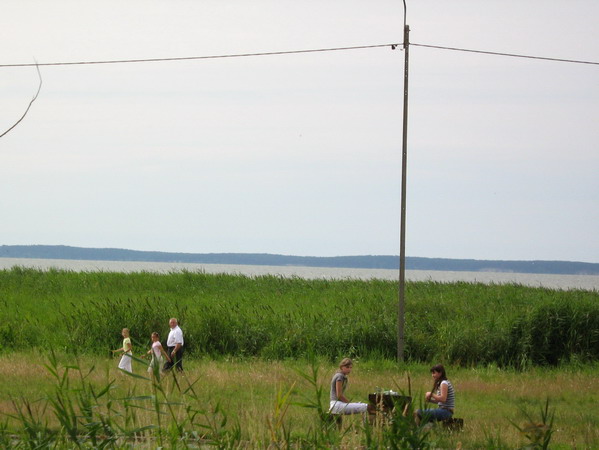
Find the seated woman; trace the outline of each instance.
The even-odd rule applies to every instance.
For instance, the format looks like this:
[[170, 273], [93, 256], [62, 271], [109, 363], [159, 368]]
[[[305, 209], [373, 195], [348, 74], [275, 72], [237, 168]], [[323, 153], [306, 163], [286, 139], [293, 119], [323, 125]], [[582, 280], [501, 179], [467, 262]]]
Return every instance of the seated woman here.
[[451, 383], [447, 378], [445, 368], [440, 364], [433, 366], [430, 370], [434, 381], [432, 391], [425, 394], [425, 401], [439, 404], [437, 408], [420, 410], [415, 411], [414, 415], [416, 423], [420, 424], [421, 420], [430, 421], [443, 421], [452, 418], [455, 406], [455, 392]]
[[348, 381], [347, 376], [350, 374], [354, 364], [350, 358], [344, 358], [340, 363], [338, 371], [333, 376], [331, 381], [330, 402], [330, 407], [329, 412], [336, 415], [347, 414], [366, 413], [364, 412], [375, 413], [375, 408], [371, 405], [366, 403], [356, 402], [351, 402], [346, 398], [344, 394]]

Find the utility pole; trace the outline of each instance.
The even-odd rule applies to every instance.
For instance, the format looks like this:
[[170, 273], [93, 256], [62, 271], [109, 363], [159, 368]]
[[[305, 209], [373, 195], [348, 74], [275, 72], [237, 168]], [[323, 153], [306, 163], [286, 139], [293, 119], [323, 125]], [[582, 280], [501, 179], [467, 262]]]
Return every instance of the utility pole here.
[[404, 91], [403, 114], [402, 164], [401, 197], [400, 239], [400, 257], [399, 280], [399, 297], [398, 320], [398, 337], [397, 356], [398, 362], [404, 362], [404, 357], [405, 341], [404, 337], [405, 313], [405, 244], [406, 212], [406, 196], [407, 174], [407, 136], [408, 114], [408, 78], [409, 56], [409, 26], [404, 23], [404, 50], [405, 54], [404, 71]]

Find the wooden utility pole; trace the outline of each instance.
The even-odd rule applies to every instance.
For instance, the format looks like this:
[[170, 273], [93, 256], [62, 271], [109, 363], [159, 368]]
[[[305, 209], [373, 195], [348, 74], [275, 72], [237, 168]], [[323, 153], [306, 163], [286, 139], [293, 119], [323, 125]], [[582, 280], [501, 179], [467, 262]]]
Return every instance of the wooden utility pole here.
[[405, 54], [404, 71], [404, 92], [403, 115], [402, 163], [401, 196], [400, 240], [400, 256], [399, 279], [399, 297], [398, 320], [398, 335], [397, 358], [399, 362], [404, 361], [404, 357], [405, 341], [404, 337], [405, 313], [405, 244], [406, 212], [406, 196], [407, 174], [407, 137], [408, 115], [408, 78], [409, 56], [409, 26], [404, 23], [404, 50]]

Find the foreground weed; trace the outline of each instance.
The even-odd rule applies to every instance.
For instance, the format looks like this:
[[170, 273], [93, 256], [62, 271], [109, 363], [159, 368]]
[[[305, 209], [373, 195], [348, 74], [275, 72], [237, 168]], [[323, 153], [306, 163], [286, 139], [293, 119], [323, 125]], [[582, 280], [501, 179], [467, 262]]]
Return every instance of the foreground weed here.
[[[113, 446], [119, 438], [117, 431], [119, 427], [112, 419], [114, 412], [112, 408], [112, 402], [107, 402], [106, 407], [102, 413], [99, 407], [105, 396], [109, 398], [109, 393], [113, 389], [114, 379], [97, 392], [87, 379], [96, 367], [92, 366], [85, 374], [79, 364], [70, 366], [60, 367], [55, 354], [51, 352], [48, 363], [46, 367], [56, 380], [55, 390], [47, 398], [47, 402], [61, 426], [61, 431], [70, 442], [77, 445], [88, 442], [98, 449]], [[77, 375], [79, 382], [75, 388], [71, 388], [71, 371]]]
[[7, 421], [3, 422], [0, 422], [0, 448], [10, 448], [12, 442], [11, 435], [8, 429], [8, 425]]
[[378, 447], [393, 449], [427, 449], [431, 448], [430, 439], [430, 434], [426, 425], [417, 425], [414, 419], [414, 407], [413, 402], [409, 402], [404, 408], [394, 408], [388, 418], [382, 422], [379, 437], [379, 442], [376, 443]]
[[307, 441], [306, 445], [317, 447], [337, 446], [341, 439], [338, 427], [338, 417], [329, 413], [328, 409], [323, 404], [324, 390], [323, 386], [319, 383], [319, 369], [317, 364], [314, 359], [310, 359], [310, 373], [308, 374], [301, 371], [296, 371], [302, 378], [307, 381], [313, 392], [313, 397], [306, 397], [301, 401], [294, 403], [299, 406], [316, 410], [317, 426], [308, 430]]
[[12, 434], [8, 429], [7, 423], [3, 424], [2, 435], [2, 442], [12, 444], [2, 448], [13, 448], [12, 441], [21, 442], [27, 442], [30, 448], [40, 448], [49, 447], [54, 440], [56, 433], [51, 431], [48, 427], [46, 420], [42, 419], [45, 415], [45, 407], [41, 407], [41, 411], [25, 398], [18, 400], [13, 399], [12, 402], [16, 414], [7, 416], [14, 419], [21, 424], [21, 432]]
[[[159, 447], [182, 448], [204, 444], [218, 448], [236, 448], [241, 440], [241, 427], [237, 424], [229, 427], [227, 416], [218, 404], [208, 411], [195, 407], [202, 403], [193, 389], [195, 382], [190, 383], [174, 374], [167, 381], [157, 372], [150, 378], [133, 373], [123, 372], [123, 376], [143, 381], [137, 384], [132, 380], [124, 397], [114, 398], [115, 379], [98, 388], [89, 380], [94, 367], [84, 372], [78, 364], [61, 366], [53, 352], [46, 367], [54, 379], [55, 384], [51, 392], [34, 405], [26, 399], [12, 401], [15, 413], [8, 416], [18, 424], [19, 431], [9, 434], [8, 423], [0, 425], [0, 443], [3, 448], [120, 448], [139, 445], [155, 445]], [[60, 426], [54, 430], [48, 425], [47, 412], [51, 413]], [[138, 394], [138, 386], [151, 388], [151, 394]], [[11, 438], [17, 443], [12, 446]], [[169, 383], [174, 389], [168, 389]]]
[[521, 448], [526, 449], [545, 449], [549, 448], [549, 444], [553, 433], [553, 427], [555, 411], [550, 411], [549, 404], [549, 399], [547, 399], [544, 406], [540, 411], [540, 420], [535, 421], [527, 411], [523, 407], [521, 411], [527, 419], [527, 422], [521, 426], [519, 426], [513, 422], [512, 423], [529, 442]]
[[290, 429], [286, 427], [285, 420], [290, 404], [290, 396], [294, 390], [295, 382], [285, 394], [280, 388], [277, 392], [272, 417], [267, 418], [267, 424], [270, 435], [271, 445], [278, 447], [283, 443], [285, 443], [284, 447], [289, 448], [291, 443], [291, 434]]
[[237, 423], [231, 428], [227, 428], [228, 418], [218, 403], [211, 410], [204, 413], [203, 415], [207, 423], [201, 426], [210, 432], [205, 437], [204, 442], [219, 449], [239, 448], [241, 441], [241, 426]]

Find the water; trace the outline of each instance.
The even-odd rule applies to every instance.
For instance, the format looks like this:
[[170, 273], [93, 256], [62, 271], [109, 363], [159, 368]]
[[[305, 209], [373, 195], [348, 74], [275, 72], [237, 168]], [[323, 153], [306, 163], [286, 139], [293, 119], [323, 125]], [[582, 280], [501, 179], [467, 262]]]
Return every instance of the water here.
[[[166, 273], [186, 270], [194, 272], [238, 274], [248, 276], [273, 275], [311, 279], [372, 279], [399, 280], [398, 270], [382, 269], [334, 268], [303, 267], [299, 266], [265, 266], [209, 264], [115, 261], [66, 260], [48, 259], [0, 258], [0, 269], [8, 269], [14, 266], [34, 268], [45, 270], [53, 268], [75, 271], [88, 271], [124, 272], [126, 273], [142, 271], [156, 273]], [[599, 291], [599, 275], [567, 275], [488, 272], [438, 271], [406, 270], [406, 281], [425, 281], [448, 282], [460, 281], [490, 284], [499, 284], [514, 283], [528, 286], [567, 290], [576, 289]]]

